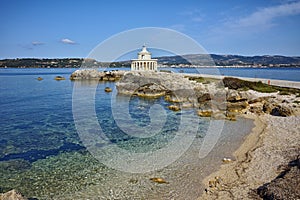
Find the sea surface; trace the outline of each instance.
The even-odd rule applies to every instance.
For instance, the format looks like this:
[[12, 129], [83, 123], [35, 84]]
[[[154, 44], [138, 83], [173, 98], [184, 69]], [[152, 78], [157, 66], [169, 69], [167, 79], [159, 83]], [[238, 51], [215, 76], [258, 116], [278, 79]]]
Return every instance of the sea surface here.
[[[75, 69], [0, 69], [0, 193], [15, 188], [29, 198], [42, 199], [196, 199], [204, 190], [202, 183], [203, 178], [215, 170], [222, 164], [221, 160], [225, 157], [232, 157], [232, 152], [236, 150], [253, 127], [253, 120], [239, 118], [237, 122], [227, 122], [221, 123], [218, 130], [211, 129], [213, 133], [220, 131], [219, 135], [212, 136], [216, 143], [206, 157], [199, 156], [200, 149], [204, 142], [212, 125], [212, 121], [197, 117], [194, 110], [188, 109], [177, 112], [171, 111], [167, 108], [169, 104], [163, 98], [151, 99], [143, 99], [135, 97], [126, 98], [118, 97], [114, 82], [103, 82], [83, 81], [79, 83], [73, 82], [67, 79]], [[183, 117], [188, 116], [198, 121], [188, 126], [195, 127], [194, 138], [184, 153], [172, 162], [156, 170], [137, 173], [121, 170], [123, 166], [110, 167], [106, 164], [104, 155], [95, 156], [87, 147], [74, 121], [74, 87], [85, 92], [95, 88], [94, 106], [97, 120], [102, 129], [102, 133], [110, 143], [132, 153], [154, 151], [162, 149], [173, 141], [178, 135], [183, 136], [189, 128], [181, 128]], [[130, 134], [120, 127], [115, 117], [118, 112], [118, 106], [128, 106], [129, 117], [133, 119], [127, 128], [137, 126], [142, 129], [148, 130], [149, 136], [138, 137]], [[163, 125], [157, 130], [147, 128], [159, 115], [153, 111], [158, 107], [164, 113], [165, 121], [161, 120]], [[281, 73], [283, 79], [290, 80], [299, 70], [291, 69]], [[164, 178], [168, 184], [157, 184], [149, 179], [154, 177]], [[97, 129], [87, 125], [85, 129], [92, 135], [100, 134]], [[162, 152], [161, 156], [156, 158], [158, 163], [172, 155]], [[66, 80], [59, 81], [53, 80], [57, 75], [66, 77]], [[109, 87], [113, 89], [112, 93], [103, 92], [105, 87]], [[81, 103], [82, 110], [88, 109], [88, 104]], [[239, 70], [245, 72], [245, 69], [234, 69], [235, 73]], [[96, 143], [101, 148], [107, 145]], [[43, 81], [38, 81], [37, 77], [42, 77]], [[182, 69], [187, 72], [192, 69]], [[155, 135], [150, 133], [156, 131]]]
[[296, 81], [300, 81], [300, 68], [246, 68], [236, 68], [232, 67], [220, 68], [212, 68], [209, 67], [205, 68], [165, 68], [165, 69], [181, 73], [198, 73], [203, 74], [218, 75], [233, 76], [244, 77], [257, 78], [270, 79], [281, 80]]

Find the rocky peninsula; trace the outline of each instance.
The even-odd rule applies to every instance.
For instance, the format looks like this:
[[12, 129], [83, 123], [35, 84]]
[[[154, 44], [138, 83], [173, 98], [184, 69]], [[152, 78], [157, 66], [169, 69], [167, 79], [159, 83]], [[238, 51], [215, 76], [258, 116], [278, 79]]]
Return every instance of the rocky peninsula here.
[[119, 77], [114, 79], [105, 78], [106, 81], [119, 81], [115, 84], [119, 94], [126, 95], [134, 95], [143, 98], [155, 98], [162, 97], [171, 104], [169, 108], [175, 111], [187, 108], [194, 108], [200, 117], [209, 117], [218, 120], [236, 120], [237, 116], [254, 119], [255, 127], [237, 151], [233, 155], [234, 159], [223, 159], [223, 164], [219, 170], [204, 179], [205, 191], [200, 199], [299, 199], [300, 171], [299, 149], [300, 143], [299, 115], [300, 111], [300, 89], [274, 86], [259, 82], [252, 82], [230, 77], [220, 79], [184, 74], [186, 75], [166, 72], [142, 72], [138, 71], [118, 72], [114, 75], [110, 72], [84, 71], [75, 71], [71, 76], [72, 80], [92, 79], [105, 80], [102, 78], [108, 76]]

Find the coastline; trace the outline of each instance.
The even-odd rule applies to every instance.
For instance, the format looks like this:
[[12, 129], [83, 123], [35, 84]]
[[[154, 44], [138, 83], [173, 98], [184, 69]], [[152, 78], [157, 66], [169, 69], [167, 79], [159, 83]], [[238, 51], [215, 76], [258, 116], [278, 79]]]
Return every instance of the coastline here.
[[[199, 199], [262, 199], [256, 192], [259, 187], [275, 179], [283, 170], [283, 166], [286, 166], [292, 159], [296, 158], [299, 153], [299, 148], [300, 144], [299, 137], [299, 129], [296, 124], [300, 121], [300, 115], [285, 117], [277, 117], [269, 115], [265, 115], [245, 114], [244, 117], [253, 119], [255, 126], [238, 149], [232, 155], [236, 158], [233, 162], [226, 164], [222, 164], [218, 171], [214, 172], [205, 178], [204, 178], [203, 183], [207, 189]], [[209, 182], [216, 179], [215, 176], [221, 179], [220, 184], [216, 187], [209, 187]]]

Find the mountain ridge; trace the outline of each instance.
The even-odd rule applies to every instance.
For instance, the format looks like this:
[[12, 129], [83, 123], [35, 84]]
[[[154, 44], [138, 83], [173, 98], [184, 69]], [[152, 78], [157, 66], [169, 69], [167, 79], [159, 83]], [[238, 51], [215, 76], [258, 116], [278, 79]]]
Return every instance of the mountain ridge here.
[[[216, 66], [222, 67], [223, 66], [229, 66], [236, 67], [234, 66], [247, 67], [300, 67], [300, 56], [291, 56], [273, 55], [251, 56], [234, 55], [206, 54], [186, 54], [188, 55], [176, 56], [166, 56], [156, 57], [158, 60], [158, 64], [165, 67], [187, 67], [191, 66], [195, 67]], [[79, 68], [83, 65], [87, 67], [93, 67], [97, 66], [106, 67], [130, 67], [130, 60], [125, 61], [113, 62], [109, 63], [107, 62], [103, 62], [92, 59], [76, 58], [17, 58], [15, 59], [4, 59], [0, 60], [0, 68]]]

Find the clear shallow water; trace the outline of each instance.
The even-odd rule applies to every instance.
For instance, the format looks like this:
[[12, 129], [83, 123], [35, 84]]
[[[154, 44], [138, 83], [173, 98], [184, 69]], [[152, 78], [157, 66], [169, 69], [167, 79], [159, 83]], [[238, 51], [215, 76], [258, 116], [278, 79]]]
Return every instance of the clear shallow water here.
[[[118, 171], [107, 167], [92, 156], [86, 149], [77, 133], [73, 119], [72, 106], [72, 95], [74, 83], [68, 80], [69, 75], [76, 69], [0, 69], [0, 76], [0, 176], [0, 192], [4, 192], [13, 188], [17, 189], [28, 197], [40, 199], [165, 199], [194, 199], [202, 193], [201, 180], [219, 165], [223, 157], [230, 157], [231, 152], [237, 148], [239, 144], [252, 127], [252, 120], [239, 119], [239, 123], [226, 123], [219, 141], [215, 149], [204, 159], [198, 159], [199, 147], [209, 125], [209, 120], [202, 119], [194, 126], [199, 126], [194, 142], [182, 157], [167, 167], [158, 171], [139, 174], [134, 174]], [[149, 111], [151, 106], [155, 104], [161, 105], [165, 110], [167, 119], [161, 131], [151, 138], [135, 138], [124, 133], [117, 126], [111, 111], [111, 93], [105, 93], [104, 88], [108, 86], [115, 89], [115, 83], [104, 82], [98, 85], [95, 101], [95, 108], [99, 122], [109, 140], [120, 147], [135, 152], [144, 152], [161, 148], [173, 139], [178, 128], [181, 116], [180, 112], [172, 112], [167, 109], [168, 104], [162, 99], [144, 99], [132, 98], [129, 105], [129, 110], [135, 124], [145, 128], [150, 122]], [[170, 184], [158, 185], [148, 180], [152, 177], [162, 177], [168, 180]], [[66, 76], [67, 80], [63, 81], [55, 81], [54, 77], [58, 75]], [[93, 83], [88, 82], [82, 82], [82, 88], [88, 90]], [[44, 77], [42, 81], [35, 80], [39, 76]], [[122, 104], [122, 97], [118, 102]], [[194, 112], [188, 110], [183, 112]]]

